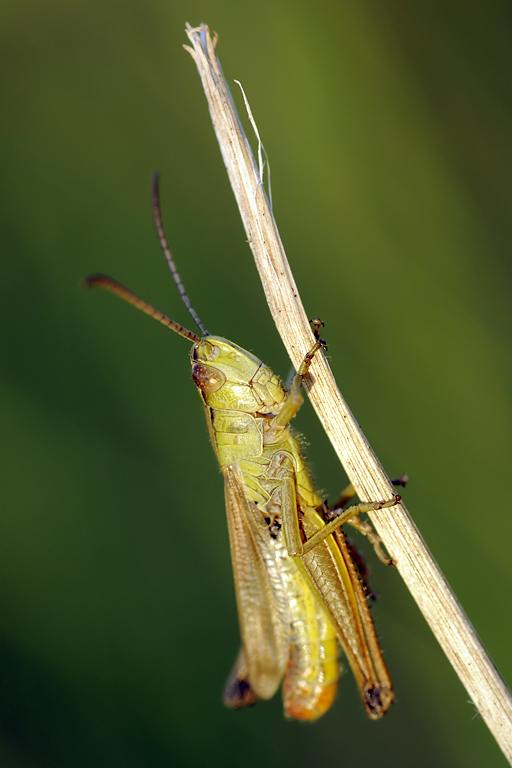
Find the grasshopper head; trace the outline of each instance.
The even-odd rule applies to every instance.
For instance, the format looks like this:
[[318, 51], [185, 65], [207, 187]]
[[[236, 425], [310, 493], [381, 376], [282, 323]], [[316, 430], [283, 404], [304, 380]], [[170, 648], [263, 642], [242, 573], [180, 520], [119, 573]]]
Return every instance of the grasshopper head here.
[[192, 377], [206, 405], [216, 408], [254, 413], [267, 413], [276, 410], [287, 394], [284, 386], [277, 376], [255, 356], [233, 343], [223, 338], [215, 336], [207, 336], [193, 346], [191, 351]]
[[251, 413], [269, 414], [278, 410], [287, 393], [286, 389], [278, 377], [255, 356], [226, 339], [210, 335], [192, 306], [179, 275], [167, 242], [162, 222], [158, 186], [158, 173], [153, 176], [153, 207], [157, 233], [167, 262], [184, 303], [202, 334], [202, 338], [168, 317], [113, 279], [101, 274], [94, 274], [84, 280], [84, 287], [98, 286], [118, 296], [155, 319], [181, 336], [194, 342], [191, 353], [192, 375], [205, 404], [213, 408]]

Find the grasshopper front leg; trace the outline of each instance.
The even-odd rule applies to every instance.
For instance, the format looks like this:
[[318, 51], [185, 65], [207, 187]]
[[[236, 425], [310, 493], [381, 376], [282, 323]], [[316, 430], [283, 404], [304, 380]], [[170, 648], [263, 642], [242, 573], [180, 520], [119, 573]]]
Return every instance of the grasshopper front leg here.
[[293, 379], [290, 387], [290, 391], [279, 413], [273, 420], [273, 425], [280, 427], [286, 426], [296, 414], [304, 401], [301, 391], [302, 382], [308, 371], [312, 361], [316, 353], [319, 349], [327, 349], [325, 342], [321, 339], [317, 339], [316, 343], [306, 355], [298, 371]]

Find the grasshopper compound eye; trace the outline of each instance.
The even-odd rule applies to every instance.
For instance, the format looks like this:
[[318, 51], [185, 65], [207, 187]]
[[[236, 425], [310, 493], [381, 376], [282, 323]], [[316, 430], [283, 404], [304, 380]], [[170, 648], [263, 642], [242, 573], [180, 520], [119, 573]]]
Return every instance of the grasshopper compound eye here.
[[218, 391], [223, 386], [226, 381], [226, 377], [221, 371], [210, 366], [198, 363], [192, 365], [192, 377], [197, 387], [205, 394], [212, 394]]

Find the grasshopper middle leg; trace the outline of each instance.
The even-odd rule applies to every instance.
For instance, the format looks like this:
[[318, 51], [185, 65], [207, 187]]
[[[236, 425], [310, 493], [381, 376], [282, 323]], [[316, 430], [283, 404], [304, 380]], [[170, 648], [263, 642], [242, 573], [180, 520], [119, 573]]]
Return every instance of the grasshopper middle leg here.
[[[281, 491], [282, 495], [281, 508], [284, 535], [289, 556], [303, 556], [347, 521], [355, 520], [352, 524], [368, 537], [380, 558], [385, 562], [392, 562], [385, 555], [380, 547], [380, 539], [369, 524], [358, 519], [358, 514], [395, 506], [401, 498], [397, 493], [390, 499], [385, 501], [361, 503], [344, 510], [306, 541], [302, 541], [297, 513], [297, 504], [293, 466], [287, 467], [287, 459], [283, 456], [282, 467], [285, 471]], [[280, 412], [272, 421], [272, 429], [285, 427], [296, 414], [303, 403], [301, 387], [313, 359], [318, 350], [327, 348], [324, 340], [319, 337], [319, 329], [322, 322], [318, 319], [313, 320], [316, 342], [306, 355], [291, 385], [289, 394]], [[356, 494], [350, 485], [341, 498], [347, 500]]]

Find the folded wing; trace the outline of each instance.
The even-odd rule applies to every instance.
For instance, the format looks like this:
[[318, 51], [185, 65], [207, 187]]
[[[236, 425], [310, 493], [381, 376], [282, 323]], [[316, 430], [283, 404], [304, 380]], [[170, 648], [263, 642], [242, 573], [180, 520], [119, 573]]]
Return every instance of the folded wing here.
[[[269, 528], [256, 504], [247, 497], [240, 471], [235, 464], [224, 468], [226, 507], [241, 637], [244, 653], [243, 657], [247, 682], [256, 696], [265, 699], [271, 698], [281, 683], [288, 658], [289, 649], [288, 638], [289, 630], [287, 598], [280, 569], [280, 549], [270, 534]], [[224, 699], [228, 705], [235, 706], [232, 700]]]

